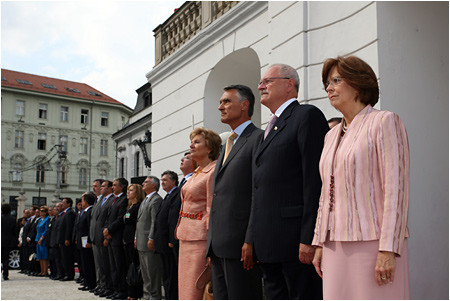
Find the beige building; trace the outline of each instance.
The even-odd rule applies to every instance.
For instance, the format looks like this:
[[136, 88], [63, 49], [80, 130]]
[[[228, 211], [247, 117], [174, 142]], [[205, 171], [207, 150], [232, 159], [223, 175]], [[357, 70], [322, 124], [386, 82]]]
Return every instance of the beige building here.
[[[57, 79], [2, 69], [1, 80], [1, 129], [2, 203], [9, 203], [18, 211], [35, 204], [53, 205], [60, 197], [70, 197], [75, 201], [84, 192], [90, 189], [92, 181], [97, 178], [112, 179], [116, 174], [116, 145], [110, 136], [125, 126], [132, 111], [127, 106], [86, 84]], [[28, 199], [17, 206], [18, 202], [16, 199], [21, 194]]]

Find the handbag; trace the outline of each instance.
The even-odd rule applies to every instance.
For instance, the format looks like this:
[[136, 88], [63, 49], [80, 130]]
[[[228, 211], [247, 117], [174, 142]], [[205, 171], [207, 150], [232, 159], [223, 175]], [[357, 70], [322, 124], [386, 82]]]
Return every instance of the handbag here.
[[126, 277], [126, 281], [128, 285], [132, 286], [143, 285], [143, 280], [141, 272], [140, 266], [135, 264], [134, 259], [135, 252], [133, 252], [133, 256], [132, 261], [128, 269]]
[[210, 281], [212, 280], [211, 273], [211, 268], [210, 266], [206, 266], [204, 270], [202, 272], [198, 277], [195, 283], [196, 288], [200, 290], [203, 290], [203, 300], [213, 300], [212, 282]]

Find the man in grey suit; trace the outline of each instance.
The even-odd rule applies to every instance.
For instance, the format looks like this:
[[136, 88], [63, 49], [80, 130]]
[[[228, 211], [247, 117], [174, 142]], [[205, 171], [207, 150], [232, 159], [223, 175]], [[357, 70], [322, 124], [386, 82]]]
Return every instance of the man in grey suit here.
[[[93, 181], [92, 190], [97, 197], [97, 198], [92, 208], [91, 217], [91, 221], [89, 231], [89, 237], [91, 241], [94, 241], [96, 222], [98, 208], [101, 206], [99, 205], [103, 199], [103, 195], [101, 193], [100, 189], [104, 179], [97, 179]], [[96, 276], [97, 286], [93, 289], [89, 291], [93, 293], [102, 290], [102, 285], [105, 281], [105, 276], [101, 273], [100, 266], [101, 259], [100, 247], [92, 243], [92, 248], [94, 257]]]
[[162, 198], [157, 192], [159, 189], [160, 184], [159, 179], [153, 176], [148, 176], [142, 185], [143, 190], [147, 195], [140, 207], [138, 212], [135, 236], [135, 246], [138, 251], [142, 276], [143, 278], [143, 299], [153, 299], [158, 300], [162, 298], [161, 293], [162, 263], [159, 254], [155, 254], [154, 249], [154, 229], [156, 214], [162, 202]]
[[259, 265], [255, 264], [253, 253], [253, 241], [249, 227], [249, 222], [252, 200], [252, 159], [261, 139], [263, 131], [254, 126], [251, 121], [255, 100], [253, 93], [249, 87], [241, 85], [232, 85], [224, 88], [224, 92], [220, 100], [221, 122], [229, 125], [233, 130], [222, 149], [215, 170], [214, 178], [213, 197], [210, 215], [207, 245], [207, 253], [211, 260], [214, 298], [223, 300], [252, 299], [262, 299], [262, 275]]

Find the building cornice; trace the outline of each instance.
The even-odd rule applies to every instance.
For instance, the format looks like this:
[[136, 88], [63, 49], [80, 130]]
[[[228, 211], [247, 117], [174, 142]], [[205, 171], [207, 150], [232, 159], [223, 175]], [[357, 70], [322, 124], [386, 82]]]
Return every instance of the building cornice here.
[[176, 71], [200, 56], [206, 51], [215, 45], [219, 41], [231, 33], [239, 29], [245, 24], [267, 10], [268, 6], [268, 1], [242, 1], [237, 5], [230, 9], [226, 14], [198, 33], [190, 40], [167, 58], [160, 63], [151, 71], [146, 74], [147, 79], [154, 87]]

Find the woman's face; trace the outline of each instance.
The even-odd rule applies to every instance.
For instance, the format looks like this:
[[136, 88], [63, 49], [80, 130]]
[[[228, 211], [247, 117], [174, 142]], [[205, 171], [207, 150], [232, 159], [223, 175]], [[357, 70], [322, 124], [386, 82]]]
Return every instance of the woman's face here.
[[354, 105], [359, 101], [358, 91], [346, 83], [344, 78], [338, 72], [336, 67], [333, 67], [329, 73], [326, 81], [330, 83], [326, 89], [330, 102], [337, 110], [342, 111]]
[[40, 217], [45, 217], [46, 216], [46, 212], [42, 209], [40, 211]]
[[127, 193], [127, 197], [129, 200], [133, 200], [137, 198], [136, 188], [134, 186], [130, 186], [132, 187], [128, 188]]
[[209, 148], [207, 148], [205, 140], [203, 136], [199, 134], [199, 135], [194, 136], [194, 137], [191, 141], [190, 150], [191, 158], [197, 161], [198, 162], [208, 157], [208, 156], [211, 151]]

